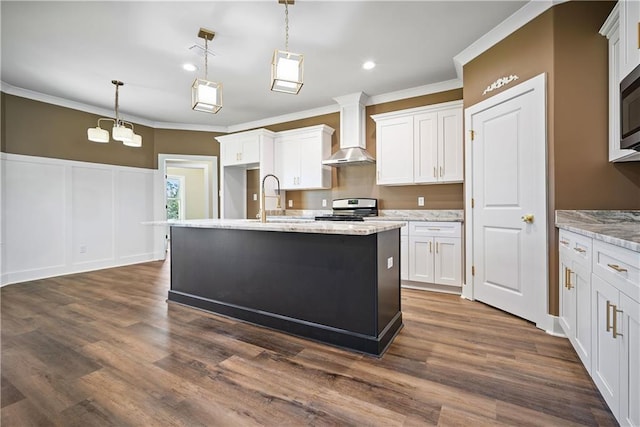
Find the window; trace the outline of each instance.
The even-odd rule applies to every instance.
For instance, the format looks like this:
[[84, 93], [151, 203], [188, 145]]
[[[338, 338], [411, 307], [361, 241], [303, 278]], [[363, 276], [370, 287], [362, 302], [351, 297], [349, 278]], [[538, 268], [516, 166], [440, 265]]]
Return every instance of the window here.
[[185, 179], [181, 176], [167, 176], [166, 183], [166, 216], [168, 221], [175, 220], [183, 220], [185, 216]]

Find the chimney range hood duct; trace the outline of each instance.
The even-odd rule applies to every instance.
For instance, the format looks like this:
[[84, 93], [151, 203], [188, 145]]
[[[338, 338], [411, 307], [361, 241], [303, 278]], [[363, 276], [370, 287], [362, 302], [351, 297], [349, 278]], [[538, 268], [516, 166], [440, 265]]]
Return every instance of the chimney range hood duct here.
[[362, 165], [375, 163], [375, 159], [365, 150], [366, 144], [365, 125], [366, 121], [365, 110], [365, 104], [368, 96], [361, 92], [334, 98], [334, 99], [340, 106], [340, 149], [321, 163], [325, 165], [337, 167], [352, 165]]

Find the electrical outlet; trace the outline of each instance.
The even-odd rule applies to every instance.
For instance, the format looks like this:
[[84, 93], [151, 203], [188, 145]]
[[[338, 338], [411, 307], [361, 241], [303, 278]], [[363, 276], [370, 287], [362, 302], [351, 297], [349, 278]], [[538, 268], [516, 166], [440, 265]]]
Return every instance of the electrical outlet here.
[[253, 196], [253, 201], [257, 201], [258, 199], [258, 197], [256, 193], [254, 193]]
[[80, 245], [79, 248], [79, 252], [81, 253], [85, 253], [87, 252], [87, 248], [86, 245]]
[[326, 199], [322, 199], [322, 207], [327, 207], [327, 201]]
[[387, 269], [391, 269], [393, 266], [393, 257], [389, 257], [387, 260]]
[[289, 208], [293, 207], [293, 200], [288, 200], [288, 206]]
[[419, 196], [418, 199], [418, 206], [424, 206], [425, 202], [425, 201], [423, 196]]

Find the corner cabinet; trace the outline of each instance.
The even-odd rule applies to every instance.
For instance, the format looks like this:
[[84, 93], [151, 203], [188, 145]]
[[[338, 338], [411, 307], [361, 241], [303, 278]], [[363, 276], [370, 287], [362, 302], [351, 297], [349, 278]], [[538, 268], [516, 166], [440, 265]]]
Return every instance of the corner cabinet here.
[[391, 112], [371, 116], [376, 123], [376, 145], [377, 185], [400, 185], [450, 183], [463, 182], [463, 139], [462, 100], [428, 106]]
[[564, 230], [560, 230], [559, 254], [560, 264], [560, 324], [613, 414], [621, 425], [640, 426], [640, 336], [640, 253]]
[[331, 167], [323, 165], [322, 161], [331, 155], [331, 138], [335, 130], [325, 125], [320, 125], [280, 132], [275, 137], [275, 173], [280, 179], [282, 190], [323, 189], [331, 188]]
[[260, 146], [261, 132], [255, 131], [241, 133], [223, 136], [216, 138], [220, 142], [221, 166], [247, 165], [260, 162]]
[[[640, 152], [620, 148], [621, 135], [620, 130], [620, 100], [619, 96], [620, 82], [635, 66], [630, 67], [629, 58], [633, 56], [629, 52], [628, 41], [622, 37], [629, 28], [629, 24], [625, 24], [625, 28], [621, 28], [621, 21], [624, 10], [626, 19], [635, 9], [637, 21], [640, 11], [640, 1], [620, 1], [614, 8], [600, 30], [600, 34], [608, 38], [608, 61], [609, 75], [608, 79], [609, 105], [609, 115], [608, 156], [609, 162], [640, 161]], [[640, 64], [640, 49], [637, 49], [637, 60]], [[636, 29], [640, 23], [636, 22]]]

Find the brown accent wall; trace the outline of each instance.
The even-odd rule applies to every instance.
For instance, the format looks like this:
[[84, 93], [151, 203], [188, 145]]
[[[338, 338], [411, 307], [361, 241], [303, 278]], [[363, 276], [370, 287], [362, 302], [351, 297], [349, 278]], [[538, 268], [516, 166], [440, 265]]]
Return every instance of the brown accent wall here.
[[[96, 126], [99, 116], [89, 113], [2, 93], [3, 104], [2, 137], [2, 151], [8, 153], [98, 163], [147, 168], [153, 168], [154, 142], [154, 129], [145, 126], [135, 125], [135, 132], [142, 136], [143, 144], [141, 148], [127, 147], [120, 143], [111, 142], [104, 144], [90, 142], [87, 138], [87, 129]], [[103, 127], [111, 131], [111, 124], [104, 123]]]
[[198, 131], [159, 129], [155, 129], [154, 134], [154, 152], [153, 167], [158, 168], [157, 161], [158, 154], [173, 154], [190, 155], [213, 156], [219, 157], [220, 153], [219, 142], [214, 138], [224, 133]]
[[598, 34], [599, 29], [613, 7], [614, 1], [594, 1], [586, 2], [572, 1], [555, 6], [464, 66], [464, 103], [466, 108], [513, 86], [514, 82], [483, 97], [483, 90], [498, 78], [513, 74], [518, 75], [521, 82], [542, 73], [547, 74], [547, 134], [548, 168], [549, 273], [549, 312], [558, 315], [558, 272], [557, 233], [554, 223], [555, 209], [640, 209], [640, 162], [618, 164], [608, 163], [607, 39]]
[[[247, 218], [251, 219], [255, 219], [259, 213], [260, 209], [260, 169], [248, 169], [246, 172], [246, 179], [247, 185], [246, 194]], [[254, 194], [258, 195], [257, 200], [253, 200], [253, 196]]]
[[[332, 186], [331, 190], [287, 191], [287, 200], [293, 200], [293, 209], [322, 209], [322, 198], [329, 202], [335, 198], [357, 197], [373, 197], [379, 199], [381, 209], [463, 209], [463, 184], [399, 186], [377, 186], [376, 181], [376, 165], [348, 166], [332, 169]], [[366, 136], [367, 150], [374, 158], [376, 154], [375, 122], [369, 116], [376, 114], [429, 105], [462, 99], [462, 88], [449, 91], [370, 106], [366, 107]], [[340, 140], [339, 136], [340, 122], [339, 112], [266, 127], [274, 132], [321, 124], [325, 124], [335, 129], [332, 139], [332, 153], [339, 149]], [[417, 196], [425, 196], [425, 207], [417, 207]]]

